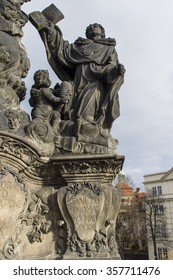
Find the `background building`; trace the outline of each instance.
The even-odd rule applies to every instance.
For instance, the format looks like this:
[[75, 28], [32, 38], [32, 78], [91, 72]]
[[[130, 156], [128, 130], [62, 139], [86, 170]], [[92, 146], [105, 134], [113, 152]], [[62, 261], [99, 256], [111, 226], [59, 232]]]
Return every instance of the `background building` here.
[[[173, 259], [173, 168], [168, 171], [159, 173], [144, 175], [144, 184], [146, 196], [146, 219], [147, 233], [148, 247], [149, 259]], [[149, 221], [149, 215], [153, 218]]]
[[122, 259], [148, 259], [147, 246], [147, 241], [145, 221], [145, 211], [144, 207], [143, 200], [145, 196], [144, 192], [141, 192], [139, 188], [135, 190], [128, 184], [125, 176], [122, 173], [120, 179], [119, 177], [119, 182], [117, 186], [121, 194], [121, 208], [118, 216], [116, 229], [117, 237], [117, 242], [119, 247], [119, 251]]

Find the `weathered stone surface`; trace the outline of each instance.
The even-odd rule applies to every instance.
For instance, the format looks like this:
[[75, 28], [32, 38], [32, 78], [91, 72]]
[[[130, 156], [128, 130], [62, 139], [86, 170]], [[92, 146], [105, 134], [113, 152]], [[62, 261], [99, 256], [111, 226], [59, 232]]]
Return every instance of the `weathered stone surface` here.
[[14, 109], [19, 107], [19, 102], [24, 99], [26, 92], [25, 83], [21, 80], [27, 76], [30, 66], [30, 62], [27, 55], [25, 48], [21, 42], [21, 39], [23, 35], [23, 26], [27, 23], [28, 19], [27, 15], [21, 10], [21, 5], [25, 2], [29, 1], [13, 1], [5, 0], [0, 2], [0, 84], [1, 92], [3, 103], [3, 108], [14, 108]]
[[64, 18], [64, 16], [58, 8], [53, 4], [50, 5], [50, 6], [46, 8], [41, 12], [37, 11], [30, 13], [29, 18], [29, 19], [34, 26], [35, 26], [37, 30], [40, 30], [46, 27], [47, 27], [47, 22], [49, 21], [55, 24], [57, 23]]
[[47, 19], [48, 20], [55, 24], [57, 23], [64, 18], [64, 16], [60, 10], [53, 4], [52, 3], [49, 7], [45, 8], [42, 12], [43, 14]]
[[57, 222], [60, 218], [60, 216], [56, 200], [56, 188], [63, 184], [63, 180], [58, 181], [58, 172], [53, 169], [53, 165], [41, 158], [31, 145], [15, 136], [6, 133], [0, 137], [0, 156], [1, 160], [0, 171], [0, 208], [1, 212], [0, 217], [0, 259], [42, 259], [46, 258], [55, 259], [57, 256], [56, 250], [57, 234]]
[[[34, 75], [34, 83], [31, 89], [31, 96], [29, 103], [33, 108], [31, 113], [32, 121], [19, 108], [21, 102], [25, 97], [27, 89], [23, 80], [27, 75], [30, 67], [30, 63], [24, 46], [21, 41], [23, 34], [22, 28], [28, 22], [28, 16], [23, 13], [21, 7], [26, 1], [12, 1], [4, 0], [0, 7], [0, 96], [2, 101], [0, 107], [7, 120], [2, 117], [2, 131], [6, 131], [24, 137], [38, 149], [43, 157], [55, 156], [62, 154], [118, 154], [117, 149], [118, 141], [112, 138], [110, 131], [113, 122], [119, 115], [119, 104], [118, 91], [123, 83], [125, 70], [123, 65], [119, 64], [117, 54], [115, 48], [115, 40], [111, 38], [106, 38], [105, 31], [101, 25], [96, 23], [88, 26], [86, 30], [86, 39], [82, 38], [78, 38], [72, 45], [63, 39], [62, 34], [56, 23], [63, 18], [63, 15], [53, 3], [41, 12], [34, 12], [29, 15], [30, 20], [38, 30], [46, 49], [50, 65], [57, 75], [61, 82], [50, 89], [51, 82], [47, 70], [38, 70]], [[58, 55], [61, 52], [62, 57]]]
[[[115, 176], [122, 168], [124, 158], [120, 156], [100, 155], [85, 155], [87, 156], [75, 155], [53, 157], [49, 159], [41, 158], [38, 152], [25, 140], [7, 133], [3, 133], [0, 138], [0, 156], [2, 160], [1, 175], [1, 193], [0, 206], [3, 207], [1, 219], [1, 235], [6, 229], [6, 235], [2, 235], [1, 254], [1, 258], [6, 259], [44, 259], [45, 257], [51, 259], [61, 258], [68, 259], [83, 259], [88, 258], [95, 259], [99, 258], [106, 259], [114, 259], [119, 258], [115, 238], [115, 224], [119, 206], [119, 195], [111, 185], [111, 182]], [[13, 231], [7, 233], [8, 226], [6, 222], [13, 217]], [[11, 256], [6, 253], [10, 247]], [[11, 213], [11, 206], [13, 210], [13, 216]], [[14, 186], [12, 191], [10, 185]]]
[[62, 82], [51, 87], [51, 81], [47, 70], [38, 70], [34, 75], [34, 81], [30, 91], [31, 121], [28, 114], [20, 109], [20, 102], [25, 98], [26, 90], [25, 84], [22, 79], [27, 76], [30, 65], [25, 48], [21, 41], [23, 34], [23, 28], [29, 17], [21, 11], [21, 6], [30, 0], [0, 1], [0, 167], [0, 259], [119, 259], [115, 237], [115, 225], [120, 203], [119, 195], [116, 190], [111, 184], [116, 175], [122, 168], [124, 157], [118, 155], [117, 147], [118, 141], [112, 138], [110, 131], [113, 122], [119, 115], [119, 105], [118, 92], [123, 82], [125, 71], [123, 65], [119, 64], [114, 39], [106, 38], [104, 28], [98, 24], [89, 25], [86, 31], [86, 39], [78, 38], [72, 45], [64, 40], [56, 23], [63, 18], [63, 14], [52, 4], [41, 12], [34, 12], [30, 14], [30, 21], [38, 30], [45, 45], [50, 65]]
[[89, 258], [96, 259], [100, 258], [117, 259], [119, 258], [116, 241], [115, 240], [115, 225], [120, 203], [119, 193], [112, 187], [110, 183], [115, 173], [118, 173], [122, 166], [123, 162], [123, 157], [118, 158], [108, 157], [103, 158], [99, 157], [95, 159], [90, 156], [81, 159], [77, 157], [70, 160], [61, 160], [60, 164], [57, 160], [52, 163], [59, 168], [61, 163], [61, 172], [67, 183], [67, 187], [63, 187], [58, 191], [57, 198], [58, 204], [63, 218], [61, 222], [63, 232], [67, 232], [63, 241], [64, 246], [59, 246], [58, 252], [64, 259]]
[[[67, 225], [68, 246], [63, 258], [68, 259], [85, 258], [83, 259], [90, 258], [96, 259], [100, 258], [117, 259], [119, 258], [117, 246], [115, 239], [115, 231], [116, 213], [118, 212], [120, 204], [120, 198], [118, 193], [113, 189], [101, 186], [99, 190], [95, 193], [92, 189], [88, 189], [87, 184], [83, 183], [83, 188], [78, 188], [78, 193], [71, 192], [73, 188], [60, 189], [58, 193], [58, 203], [63, 215], [65, 221]], [[112, 199], [114, 195], [114, 201]]]
[[[104, 28], [99, 24], [95, 23], [88, 26], [86, 30], [86, 39], [82, 38], [78, 38], [72, 45], [63, 39], [62, 33], [56, 23], [63, 18], [62, 14], [53, 4], [41, 12], [34, 12], [30, 14], [30, 20], [39, 32], [45, 46], [49, 64], [55, 72], [58, 77], [63, 83], [59, 86], [60, 90], [53, 92], [55, 96], [60, 98], [61, 105], [58, 108], [59, 116], [58, 127], [54, 129], [55, 135], [54, 141], [55, 147], [53, 155], [55, 156], [61, 153], [88, 154], [103, 153], [117, 154], [117, 141], [113, 140], [110, 134], [110, 130], [113, 122], [119, 115], [119, 101], [118, 92], [124, 80], [124, 75], [125, 71], [124, 66], [119, 63], [118, 57], [115, 48], [116, 43], [114, 39], [106, 37]], [[63, 86], [69, 83], [69, 87]]]
[[35, 26], [36, 29], [37, 27], [37, 30], [40, 30], [46, 27], [47, 26], [47, 22], [46, 17], [43, 15], [44, 14], [38, 11], [34, 11], [36, 12], [32, 12], [29, 16], [29, 19], [31, 23]]
[[20, 243], [21, 242], [20, 237], [21, 232], [20, 215], [22, 215], [25, 210], [28, 197], [28, 192], [25, 186], [24, 182], [20, 176], [12, 169], [1, 165], [0, 172], [0, 251], [3, 258], [10, 259], [14, 259], [16, 256], [16, 250]]

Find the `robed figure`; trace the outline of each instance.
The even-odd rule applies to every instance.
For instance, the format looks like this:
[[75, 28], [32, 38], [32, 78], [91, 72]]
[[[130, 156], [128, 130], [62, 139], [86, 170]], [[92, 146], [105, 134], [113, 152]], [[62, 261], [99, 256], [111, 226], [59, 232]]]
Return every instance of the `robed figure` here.
[[72, 44], [63, 39], [62, 33], [58, 26], [47, 20], [44, 28], [40, 28], [39, 33], [44, 43], [49, 63], [52, 68], [60, 80], [68, 82], [71, 90], [66, 96], [67, 100], [66, 104], [62, 107], [61, 117], [64, 129], [67, 134], [68, 128], [73, 123], [78, 125], [73, 132], [77, 137], [80, 132], [81, 127], [91, 130], [95, 127], [98, 132], [105, 135], [109, 134], [113, 122], [119, 115], [119, 104], [118, 91], [123, 83], [125, 71], [123, 65], [119, 63], [117, 53], [115, 49], [116, 44], [115, 39], [105, 37], [105, 30], [101, 25], [96, 23], [88, 26], [86, 30], [86, 38], [79, 38]]

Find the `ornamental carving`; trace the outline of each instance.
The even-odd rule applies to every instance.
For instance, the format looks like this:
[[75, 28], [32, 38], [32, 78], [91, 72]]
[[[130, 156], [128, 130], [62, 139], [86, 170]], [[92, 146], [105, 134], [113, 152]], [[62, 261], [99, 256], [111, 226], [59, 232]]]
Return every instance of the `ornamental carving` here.
[[57, 162], [56, 164], [61, 172], [61, 173], [80, 174], [86, 174], [107, 173], [111, 173], [115, 175], [116, 174], [121, 170], [122, 164], [122, 160], [106, 160], [92, 161], [94, 160], [87, 161], [85, 158], [84, 161], [73, 161], [63, 162], [63, 161], [59, 163]]
[[51, 221], [47, 218], [48, 212], [49, 214], [48, 199], [49, 195], [52, 190], [53, 189], [47, 188], [43, 188], [37, 192], [32, 194], [32, 200], [29, 204], [26, 214], [21, 218], [21, 224], [27, 223], [25, 224], [29, 227], [30, 227], [27, 234], [28, 239], [30, 243], [38, 242], [42, 242], [44, 238], [44, 234], [46, 234], [50, 231], [51, 225]]
[[26, 94], [26, 90], [24, 82], [22, 79], [26, 77], [30, 68], [30, 62], [25, 48], [21, 41], [23, 36], [23, 28], [28, 20], [28, 16], [21, 10], [21, 6], [27, 1], [21, 1], [3, 0], [0, 4], [0, 52], [1, 50], [0, 59], [0, 90], [2, 97], [1, 104], [0, 109], [9, 109], [13, 108], [15, 109], [19, 108], [19, 103], [24, 99]]
[[67, 189], [67, 191], [69, 191], [72, 193], [70, 194], [77, 195], [83, 188], [87, 188], [93, 191], [93, 193], [99, 195], [100, 193], [100, 189], [98, 185], [99, 184], [95, 184], [90, 182], [80, 182], [82, 183], [78, 183], [70, 185]]
[[27, 164], [32, 165], [32, 164], [36, 159], [38, 156], [34, 151], [29, 148], [28, 144], [25, 144], [19, 140], [16, 139], [4, 134], [5, 135], [0, 135], [0, 152], [8, 154], [13, 156], [22, 160]]
[[1, 235], [0, 242], [0, 246], [1, 258], [10, 259], [14, 259], [16, 256], [18, 247], [21, 242], [21, 235], [23, 228], [21, 224], [21, 217], [25, 212], [29, 198], [29, 193], [26, 187], [25, 182], [21, 174], [19, 174], [14, 170], [10, 167], [0, 162], [0, 237]]
[[58, 255], [62, 258], [66, 251], [68, 246], [68, 235], [67, 231], [68, 231], [66, 224], [64, 220], [58, 220], [57, 224], [58, 228], [58, 235], [56, 247], [57, 248], [56, 251]]
[[82, 258], [96, 258], [101, 255], [106, 256], [113, 255], [118, 258], [117, 246], [115, 238], [115, 228], [116, 218], [120, 203], [119, 195], [115, 189], [109, 186], [99, 184], [101, 183], [89, 182], [86, 178], [86, 181], [69, 185], [68, 187], [64, 187], [59, 190], [57, 194], [58, 206], [63, 217], [64, 221], [62, 231], [67, 233], [66, 245], [62, 247], [67, 248], [65, 254], [69, 255], [73, 258], [77, 257]]

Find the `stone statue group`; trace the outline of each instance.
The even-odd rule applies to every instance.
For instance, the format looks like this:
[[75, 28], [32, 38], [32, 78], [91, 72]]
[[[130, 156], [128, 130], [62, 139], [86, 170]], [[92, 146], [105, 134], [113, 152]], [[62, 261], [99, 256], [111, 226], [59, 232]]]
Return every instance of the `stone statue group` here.
[[[113, 139], [110, 133], [113, 121], [119, 116], [119, 101], [118, 92], [124, 80], [125, 69], [119, 62], [115, 48], [116, 44], [115, 39], [106, 37], [104, 28], [99, 23], [90, 24], [86, 29], [86, 38], [79, 38], [73, 43], [64, 40], [62, 33], [58, 26], [58, 22], [63, 19], [63, 15], [53, 3], [41, 12], [36, 11], [27, 16], [22, 10], [22, 5], [31, 0], [0, 0], [0, 242], [0, 259], [88, 259], [119, 259], [115, 237], [116, 220], [120, 205], [120, 197], [117, 189], [111, 183], [122, 167], [124, 160], [123, 156], [118, 155], [117, 148], [117, 140]], [[26, 47], [22, 44], [23, 28], [29, 20], [38, 31], [45, 48], [48, 61], [57, 76], [58, 83], [52, 86], [48, 71], [44, 69], [39, 69], [34, 73], [33, 82], [29, 89], [30, 93], [29, 103], [32, 108], [30, 117], [19, 105], [25, 98], [27, 89], [24, 80], [29, 73], [31, 63], [28, 57]]]
[[[3, 99], [3, 104], [2, 109], [5, 114], [1, 115], [3, 126], [8, 128], [9, 131], [15, 133], [15, 130], [39, 147], [44, 156], [62, 153], [116, 153], [116, 140], [112, 139], [110, 132], [113, 122], [119, 115], [119, 104], [118, 91], [123, 83], [125, 70], [123, 65], [119, 63], [118, 57], [115, 48], [116, 43], [115, 39], [106, 37], [104, 28], [99, 23], [90, 24], [86, 29], [86, 38], [78, 38], [74, 43], [70, 43], [64, 39], [62, 33], [57, 24], [63, 17], [63, 15], [54, 4], [53, 4], [41, 12], [33, 12], [28, 16], [21, 10], [21, 6], [28, 1], [12, 0], [0, 0], [0, 71], [1, 99]], [[32, 108], [31, 114], [32, 120], [23, 112], [19, 108], [20, 103], [25, 97], [27, 89], [23, 80], [28, 74], [30, 67], [30, 63], [26, 50], [21, 41], [23, 34], [22, 28], [27, 23], [28, 19], [37, 29], [45, 47], [48, 61], [60, 81], [52, 88], [48, 70], [38, 70], [34, 75], [34, 83], [30, 90], [31, 96], [28, 102]]]

